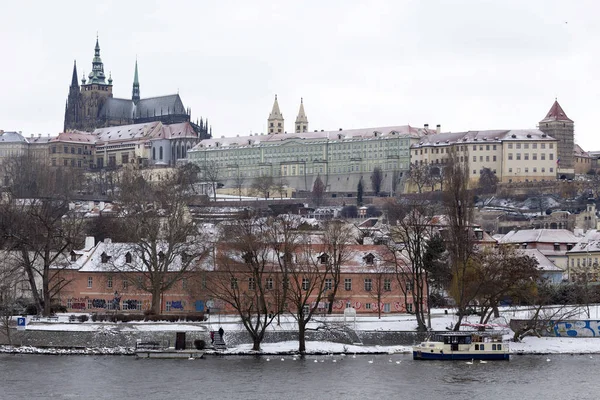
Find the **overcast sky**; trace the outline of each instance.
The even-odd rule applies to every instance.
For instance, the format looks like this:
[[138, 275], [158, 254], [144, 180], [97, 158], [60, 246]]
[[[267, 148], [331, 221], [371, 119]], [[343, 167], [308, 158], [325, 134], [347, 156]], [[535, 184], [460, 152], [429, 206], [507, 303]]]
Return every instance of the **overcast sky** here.
[[521, 128], [534, 128], [552, 106], [555, 96], [576, 125], [576, 141], [587, 150], [600, 150], [595, 124], [600, 104], [599, 3], [592, 1], [454, 1], [446, 0], [432, 1], [255, 1], [102, 1], [86, 2], [3, 1], [0, 47], [1, 61], [0, 129], [56, 135], [63, 127], [64, 109], [75, 58], [79, 74], [90, 72], [97, 31], [106, 74], [112, 72], [114, 97], [130, 98], [135, 59], [137, 54], [142, 98], [179, 92], [186, 107], [191, 107], [193, 118], [208, 117], [215, 136], [231, 136], [266, 131], [266, 121], [277, 93], [287, 132], [292, 131], [300, 100], [303, 96], [310, 129], [329, 130], [409, 124], [415, 126], [442, 124], [442, 131]]

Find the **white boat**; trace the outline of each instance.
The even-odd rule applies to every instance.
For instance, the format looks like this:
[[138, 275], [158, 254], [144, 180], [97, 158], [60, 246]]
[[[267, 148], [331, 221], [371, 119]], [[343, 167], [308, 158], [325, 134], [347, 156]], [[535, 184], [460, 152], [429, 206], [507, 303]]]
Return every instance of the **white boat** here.
[[502, 341], [502, 335], [498, 333], [478, 332], [447, 332], [434, 334], [425, 341], [417, 345], [413, 346], [413, 360], [509, 360], [509, 348], [508, 343]]

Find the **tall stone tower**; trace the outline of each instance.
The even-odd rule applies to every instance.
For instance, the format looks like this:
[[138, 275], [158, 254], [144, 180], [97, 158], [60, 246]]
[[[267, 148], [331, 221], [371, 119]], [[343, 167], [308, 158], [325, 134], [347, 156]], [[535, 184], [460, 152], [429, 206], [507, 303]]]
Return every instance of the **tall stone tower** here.
[[308, 121], [304, 108], [303, 104], [303, 100], [301, 97], [301, 102], [298, 114], [295, 123], [295, 132], [298, 133], [307, 132], [308, 130]]
[[574, 121], [569, 119], [556, 99], [544, 119], [539, 122], [539, 130], [558, 140], [557, 158], [557, 177], [562, 178], [572, 178], [574, 175], [574, 159], [573, 155], [574, 149]]
[[277, 134], [284, 133], [284, 119], [280, 111], [277, 99], [277, 95], [276, 94], [272, 110], [268, 118], [268, 134]]
[[112, 90], [112, 79], [110, 76], [106, 82], [103, 64], [100, 55], [100, 46], [97, 38], [95, 49], [95, 53], [92, 64], [92, 72], [89, 73], [87, 84], [84, 76], [82, 80], [81, 90], [82, 104], [83, 107], [82, 112], [82, 129], [87, 130], [92, 130], [96, 128], [99, 112], [107, 98], [113, 97]]
[[68, 129], [81, 129], [81, 96], [77, 73], [76, 62], [74, 62], [71, 85], [70, 84], [68, 97], [65, 108], [64, 131]]

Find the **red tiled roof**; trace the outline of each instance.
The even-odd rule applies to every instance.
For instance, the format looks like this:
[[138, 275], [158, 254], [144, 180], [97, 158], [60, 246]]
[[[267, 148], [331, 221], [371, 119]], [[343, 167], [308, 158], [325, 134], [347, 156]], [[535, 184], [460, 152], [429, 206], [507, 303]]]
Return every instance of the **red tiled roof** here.
[[556, 99], [555, 101], [551, 108], [544, 119], [540, 122], [564, 121], [570, 122], [574, 122], [566, 116], [566, 114]]

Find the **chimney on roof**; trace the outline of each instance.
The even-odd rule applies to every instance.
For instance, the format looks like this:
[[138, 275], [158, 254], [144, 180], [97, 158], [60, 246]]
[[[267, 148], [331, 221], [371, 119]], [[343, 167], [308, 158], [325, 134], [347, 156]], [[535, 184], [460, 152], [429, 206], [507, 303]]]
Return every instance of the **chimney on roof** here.
[[33, 138], [34, 136], [34, 134], [32, 134], [31, 133], [30, 138]]
[[95, 240], [93, 236], [87, 236], [85, 239], [85, 250], [89, 250], [93, 248], [95, 244]]
[[39, 133], [38, 136], [38, 138], [41, 138], [41, 135], [43, 134]]
[[437, 134], [441, 133], [441, 126], [442, 125], [438, 124], [436, 126], [436, 133], [439, 133]]
[[339, 127], [339, 131], [342, 131], [344, 129], [340, 128]]
[[21, 136], [22, 132], [22, 131], [18, 131], [18, 132]]
[[424, 124], [424, 129], [428, 129], [429, 128], [429, 124]]

